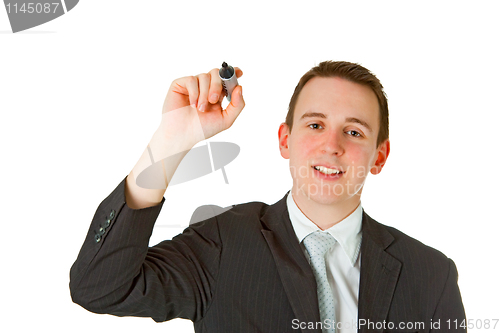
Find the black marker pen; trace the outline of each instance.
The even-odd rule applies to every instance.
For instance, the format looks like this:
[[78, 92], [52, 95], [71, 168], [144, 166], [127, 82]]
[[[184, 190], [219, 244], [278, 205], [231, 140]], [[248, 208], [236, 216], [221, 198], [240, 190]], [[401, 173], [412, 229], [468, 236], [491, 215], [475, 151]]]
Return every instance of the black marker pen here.
[[237, 77], [235, 71], [233, 67], [228, 65], [226, 62], [223, 62], [222, 67], [219, 71], [219, 76], [222, 81], [223, 86], [226, 93], [226, 97], [229, 102], [231, 101], [231, 95], [233, 90], [238, 84]]

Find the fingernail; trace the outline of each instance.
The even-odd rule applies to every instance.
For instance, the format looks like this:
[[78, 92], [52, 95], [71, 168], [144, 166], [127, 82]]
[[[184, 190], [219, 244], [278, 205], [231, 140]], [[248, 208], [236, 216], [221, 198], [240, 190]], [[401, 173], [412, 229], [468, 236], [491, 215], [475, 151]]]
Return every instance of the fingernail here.
[[218, 95], [214, 93], [215, 94], [212, 94], [210, 99], [212, 103], [216, 103], [218, 101], [219, 97]]
[[199, 110], [202, 112], [204, 112], [206, 107], [206, 104], [204, 103], [200, 105]]

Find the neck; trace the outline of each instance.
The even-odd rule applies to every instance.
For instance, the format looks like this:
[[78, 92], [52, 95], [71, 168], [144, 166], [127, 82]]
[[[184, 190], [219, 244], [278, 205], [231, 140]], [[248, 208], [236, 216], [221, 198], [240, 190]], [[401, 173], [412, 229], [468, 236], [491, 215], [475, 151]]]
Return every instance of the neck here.
[[292, 190], [292, 197], [297, 206], [307, 218], [308, 218], [322, 230], [326, 230], [343, 220], [357, 209], [360, 203], [360, 192], [352, 197], [342, 201], [336, 202], [322, 203], [309, 198], [302, 193]]

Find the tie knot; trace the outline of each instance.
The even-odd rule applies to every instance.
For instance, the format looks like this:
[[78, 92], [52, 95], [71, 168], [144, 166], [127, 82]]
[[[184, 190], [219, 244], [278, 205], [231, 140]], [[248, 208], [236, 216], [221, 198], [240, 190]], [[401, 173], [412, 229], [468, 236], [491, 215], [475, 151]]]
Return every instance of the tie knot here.
[[327, 251], [334, 245], [336, 241], [334, 237], [330, 233], [326, 232], [315, 231], [304, 238], [303, 243], [311, 257], [316, 256], [324, 256]]

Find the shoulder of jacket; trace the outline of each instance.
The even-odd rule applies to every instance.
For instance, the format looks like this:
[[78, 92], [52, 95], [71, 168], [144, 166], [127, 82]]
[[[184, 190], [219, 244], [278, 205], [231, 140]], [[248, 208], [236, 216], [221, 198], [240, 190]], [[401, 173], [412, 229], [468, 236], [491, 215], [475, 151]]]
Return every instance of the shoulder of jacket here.
[[394, 239], [387, 250], [389, 253], [398, 251], [397, 252], [409, 255], [416, 260], [419, 259], [426, 260], [431, 259], [440, 265], [442, 264], [447, 266], [449, 258], [440, 251], [430, 246], [425, 244], [420, 241], [393, 227], [381, 223], [372, 219], [372, 221], [388, 232]]

